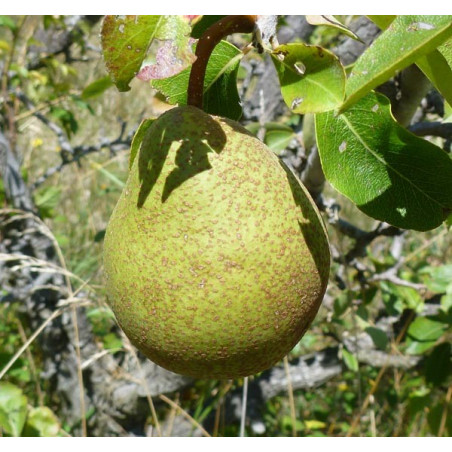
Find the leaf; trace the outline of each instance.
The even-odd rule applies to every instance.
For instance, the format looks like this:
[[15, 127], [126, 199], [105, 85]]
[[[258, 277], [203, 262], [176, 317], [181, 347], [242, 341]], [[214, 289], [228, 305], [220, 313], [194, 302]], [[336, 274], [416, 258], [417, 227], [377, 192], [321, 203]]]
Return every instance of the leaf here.
[[394, 21], [397, 16], [398, 15], [368, 15], [367, 17], [375, 23], [380, 29], [384, 30], [388, 28], [390, 24]]
[[[295, 134], [293, 129], [287, 125], [274, 122], [269, 122], [264, 125], [265, 135], [263, 141], [273, 152], [278, 153], [285, 149], [296, 135]], [[247, 124], [246, 128], [252, 133], [256, 135], [261, 127], [260, 123], [253, 123]]]
[[4, 26], [8, 28], [12, 31], [16, 31], [17, 27], [13, 19], [10, 17], [6, 15], [0, 15], [0, 26]]
[[141, 123], [136, 132], [132, 140], [130, 152], [129, 163], [129, 170], [131, 169], [135, 158], [137, 154], [140, 147], [142, 141], [146, 132], [150, 126], [154, 121], [154, 119], [144, 119]]
[[311, 420], [305, 420], [304, 423], [306, 428], [310, 430], [313, 430], [322, 429], [326, 427], [326, 423], [324, 422], [313, 419]]
[[445, 99], [447, 102], [452, 103], [452, 59], [448, 61], [439, 49], [434, 51], [422, 57], [415, 62], [433, 84], [439, 92]]
[[344, 99], [345, 71], [337, 56], [322, 47], [298, 43], [281, 45], [275, 49], [271, 55], [280, 80], [282, 96], [285, 102], [292, 111], [299, 114], [324, 112], [338, 107]]
[[23, 395], [22, 390], [13, 384], [6, 382], [0, 382], [0, 428], [9, 435], [17, 437], [21, 434], [25, 422], [27, 411], [27, 397]]
[[163, 19], [161, 15], [141, 15], [137, 16], [133, 15], [120, 16], [106, 15], [103, 21], [101, 33], [101, 39], [104, 58], [106, 65], [108, 71], [119, 91], [127, 91], [130, 89], [129, 84], [133, 77], [138, 73], [147, 51]]
[[310, 25], [318, 26], [322, 25], [331, 27], [335, 28], [339, 30], [346, 35], [354, 39], [362, 42], [360, 38], [352, 31], [344, 25], [337, 20], [334, 16], [330, 15], [306, 15], [306, 20]]
[[58, 419], [49, 407], [43, 406], [44, 407], [32, 408], [29, 412], [22, 436], [31, 437], [57, 437], [60, 430], [60, 425]]
[[81, 94], [81, 98], [85, 100], [91, 98], [98, 96], [113, 85], [113, 83], [110, 77], [106, 76], [94, 81], [84, 88]]
[[199, 39], [206, 30], [215, 23], [221, 19], [227, 16], [221, 15], [204, 15], [202, 16], [201, 16], [200, 20], [194, 24], [192, 29], [191, 36], [194, 38]]
[[141, 80], [147, 81], [155, 79], [163, 79], [175, 75], [193, 63], [196, 58], [192, 49], [194, 40], [189, 38], [191, 29], [185, 16], [172, 15], [170, 16], [165, 16], [157, 30], [154, 38], [164, 42], [160, 43], [156, 54], [155, 61], [144, 61], [137, 76]]
[[452, 16], [442, 16], [402, 15], [397, 17], [390, 25], [356, 61], [346, 85], [346, 93], [347, 97], [340, 110], [344, 111], [367, 93], [393, 76], [395, 72], [408, 66], [424, 55], [432, 51], [452, 35]]
[[382, 330], [378, 328], [372, 327], [367, 327], [365, 330], [367, 333], [372, 339], [376, 347], [380, 350], [386, 350], [388, 343], [388, 338], [385, 332]]
[[[208, 62], [204, 85], [204, 109], [207, 113], [221, 116], [236, 120], [240, 118], [242, 111], [239, 98], [236, 79], [240, 61], [243, 55], [236, 47], [225, 41], [221, 41], [214, 49]], [[170, 104], [187, 105], [187, 92], [190, 73], [190, 69], [188, 68], [175, 75], [164, 80], [151, 80], [151, 86], [161, 92], [167, 99]]]
[[398, 124], [391, 115], [389, 100], [381, 94], [370, 93], [344, 113], [336, 115], [332, 112], [316, 115], [316, 136], [323, 169], [326, 177], [333, 187], [353, 201], [361, 211], [378, 220], [384, 221], [400, 228], [424, 231], [438, 227], [446, 217], [448, 209], [452, 209], [452, 161], [448, 155], [435, 145], [412, 134]]
[[[436, 49], [417, 60], [416, 61], [417, 66], [420, 68], [433, 84], [436, 88], [444, 97], [449, 104], [452, 104], [452, 83], [449, 82], [452, 78], [452, 41], [450, 38], [449, 40]], [[397, 16], [369, 16], [369, 18], [377, 24], [383, 30], [387, 28], [395, 18]]]
[[408, 336], [420, 342], [429, 342], [438, 340], [442, 335], [447, 328], [446, 324], [424, 317], [417, 317], [410, 325], [407, 332]]
[[349, 369], [352, 371], [357, 372], [359, 367], [358, 361], [355, 355], [354, 355], [344, 348], [342, 350], [342, 354], [343, 360], [347, 367]]
[[407, 348], [406, 346], [405, 352], [410, 355], [419, 355], [423, 354], [428, 350], [432, 348], [436, 345], [436, 341], [429, 341], [421, 342], [411, 339], [408, 337], [406, 342], [407, 344]]
[[440, 386], [448, 377], [452, 370], [452, 365], [451, 358], [452, 348], [450, 343], [442, 343], [436, 347], [428, 357], [425, 363], [425, 373], [426, 381], [436, 386]]
[[445, 293], [450, 285], [452, 288], [452, 264], [448, 264], [437, 267], [430, 267], [432, 266], [425, 267], [420, 270], [420, 274], [426, 274], [431, 277], [425, 280], [425, 284], [427, 285], [428, 289], [435, 293]]

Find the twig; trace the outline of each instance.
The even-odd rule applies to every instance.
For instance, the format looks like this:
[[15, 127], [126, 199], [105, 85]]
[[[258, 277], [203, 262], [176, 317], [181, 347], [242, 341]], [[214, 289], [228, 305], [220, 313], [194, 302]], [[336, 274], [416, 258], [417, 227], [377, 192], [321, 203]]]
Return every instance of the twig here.
[[411, 132], [418, 136], [436, 136], [441, 137], [447, 139], [452, 139], [452, 123], [445, 123], [437, 121], [431, 122], [419, 122], [410, 126], [409, 129]]
[[146, 396], [150, 409], [157, 433], [159, 437], [162, 437], [162, 433], [160, 425], [155, 408], [143, 370], [137, 355], [134, 348], [125, 334], [123, 336], [125, 339], [128, 346], [127, 348], [133, 356], [140, 372], [141, 379], [141, 383], [144, 388]]
[[450, 385], [447, 392], [444, 403], [440, 424], [438, 431], [438, 437], [442, 437], [444, 433], [446, 425], [446, 423], [448, 412], [448, 407], [450, 403], [452, 396], [452, 385]]
[[103, 149], [108, 148], [115, 151], [129, 149], [132, 139], [131, 137], [132, 133], [129, 133], [124, 139], [122, 132], [119, 137], [113, 140], [104, 139], [97, 145], [88, 145], [90, 146], [83, 145], [74, 147], [70, 158], [63, 159], [62, 162], [46, 170], [44, 174], [31, 184], [30, 189], [33, 191], [45, 182], [48, 178], [62, 170], [67, 165], [80, 162], [79, 161], [84, 157], [92, 153], [100, 152]]
[[62, 155], [63, 161], [65, 158], [63, 153], [73, 154], [73, 150], [71, 145], [64, 130], [46, 116], [42, 114], [39, 110], [36, 110], [36, 107], [30, 99], [22, 92], [16, 90], [15, 94], [29, 110], [33, 110], [34, 111], [33, 115], [49, 128], [57, 137], [60, 146], [62, 151]]
[[194, 426], [200, 430], [203, 435], [207, 437], [211, 437], [211, 435], [191, 416], [179, 405], [164, 395], [159, 395], [159, 398], [166, 403], [172, 407], [173, 407], [179, 411], [183, 417], [184, 417], [191, 422]]
[[289, 364], [287, 355], [283, 358], [285, 373], [286, 373], [289, 402], [290, 409], [292, 424], [292, 436], [295, 437], [297, 436], [296, 427], [296, 414], [295, 407], [293, 390], [290, 372]]
[[73, 304], [71, 307], [72, 315], [72, 321], [74, 329], [75, 346], [77, 367], [77, 373], [79, 389], [80, 401], [81, 420], [82, 430], [82, 436], [87, 438], [87, 429], [86, 410], [84, 394], [83, 374], [81, 358], [80, 339], [78, 327], [78, 322], [76, 308]]
[[248, 393], [248, 377], [244, 377], [243, 382], [243, 386], [241, 410], [240, 428], [239, 435], [241, 437], [245, 437], [246, 412]]

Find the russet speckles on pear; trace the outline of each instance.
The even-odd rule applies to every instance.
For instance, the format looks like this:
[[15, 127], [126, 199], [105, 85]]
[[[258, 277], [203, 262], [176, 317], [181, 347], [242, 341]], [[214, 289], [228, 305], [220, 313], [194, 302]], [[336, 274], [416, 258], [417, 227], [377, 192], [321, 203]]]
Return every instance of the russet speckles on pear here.
[[108, 298], [119, 324], [130, 339], [143, 353], [158, 364], [172, 371], [201, 378], [231, 378], [253, 374], [268, 368], [289, 352], [302, 336], [317, 312], [327, 284], [330, 256], [325, 229], [309, 195], [288, 169], [284, 167], [267, 147], [237, 123], [208, 115], [193, 107], [178, 107], [162, 115], [147, 131], [133, 165], [125, 188], [111, 217], [105, 240], [104, 261]]

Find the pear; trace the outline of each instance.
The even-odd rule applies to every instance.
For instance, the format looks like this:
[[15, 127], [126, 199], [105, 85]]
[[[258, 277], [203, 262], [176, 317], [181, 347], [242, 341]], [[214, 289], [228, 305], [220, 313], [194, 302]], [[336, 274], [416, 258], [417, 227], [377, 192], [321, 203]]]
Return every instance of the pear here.
[[209, 115], [196, 107], [184, 106], [171, 109], [156, 119], [144, 133], [125, 186], [107, 227], [104, 245], [104, 264], [108, 301], [120, 326], [133, 344], [152, 361], [170, 371], [199, 378], [230, 379], [254, 374], [273, 366], [296, 345], [318, 312], [327, 285], [330, 263], [329, 244], [324, 224], [309, 194], [294, 175], [264, 144], [235, 121]]

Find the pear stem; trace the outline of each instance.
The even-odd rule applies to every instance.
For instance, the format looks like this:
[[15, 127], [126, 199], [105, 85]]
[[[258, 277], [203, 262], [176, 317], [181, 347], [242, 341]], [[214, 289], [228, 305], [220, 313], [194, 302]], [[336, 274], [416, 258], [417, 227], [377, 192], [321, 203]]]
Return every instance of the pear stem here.
[[187, 104], [202, 109], [203, 107], [203, 100], [204, 82], [207, 65], [211, 54], [216, 45], [225, 37], [234, 33], [251, 33], [255, 30], [257, 15], [230, 15], [221, 19], [206, 30], [201, 37], [198, 42], [195, 54], [197, 58], [193, 64], [191, 69], [188, 88], [188, 93]]

